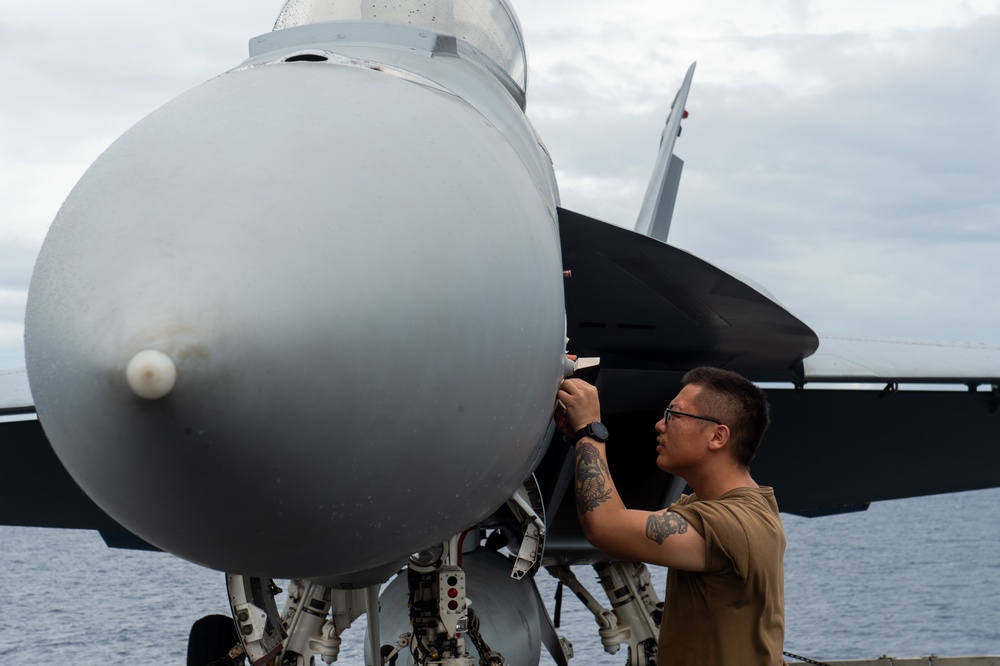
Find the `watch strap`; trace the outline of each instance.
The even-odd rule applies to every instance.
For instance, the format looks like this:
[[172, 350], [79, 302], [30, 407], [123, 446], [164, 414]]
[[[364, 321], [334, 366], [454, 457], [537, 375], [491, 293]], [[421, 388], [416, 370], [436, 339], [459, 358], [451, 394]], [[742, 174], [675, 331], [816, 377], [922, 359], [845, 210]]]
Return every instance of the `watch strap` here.
[[606, 442], [608, 435], [607, 429], [601, 422], [592, 422], [572, 435], [568, 434], [563, 436], [565, 442], [573, 447], [578, 441], [584, 437], [589, 437], [599, 442]]

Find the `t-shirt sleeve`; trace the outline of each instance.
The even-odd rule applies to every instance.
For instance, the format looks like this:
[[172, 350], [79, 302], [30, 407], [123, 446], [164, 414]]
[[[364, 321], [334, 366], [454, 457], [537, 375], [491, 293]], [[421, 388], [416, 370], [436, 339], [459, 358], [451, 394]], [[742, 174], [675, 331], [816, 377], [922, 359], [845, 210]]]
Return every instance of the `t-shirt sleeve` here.
[[677, 503], [668, 509], [682, 516], [706, 541], [706, 552], [707, 572], [720, 572], [729, 570], [742, 580], [746, 580], [748, 574], [749, 546], [747, 535], [744, 527], [730, 508], [725, 503], [716, 501], [697, 501], [685, 504]]

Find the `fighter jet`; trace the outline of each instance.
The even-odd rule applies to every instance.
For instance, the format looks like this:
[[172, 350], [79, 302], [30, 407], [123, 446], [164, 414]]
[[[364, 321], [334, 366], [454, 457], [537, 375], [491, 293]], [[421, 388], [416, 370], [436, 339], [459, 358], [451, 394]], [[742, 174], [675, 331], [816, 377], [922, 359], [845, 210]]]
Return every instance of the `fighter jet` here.
[[[533, 577], [543, 566], [588, 602], [609, 652], [626, 645], [629, 664], [654, 664], [659, 601], [642, 564], [611, 561], [583, 540], [572, 508], [570, 454], [552, 425], [556, 390], [565, 376], [587, 372], [600, 386], [607, 425], [622, 441], [647, 430], [685, 370], [704, 363], [735, 369], [768, 386], [776, 418], [754, 475], [780, 490], [783, 510], [812, 515], [862, 508], [875, 500], [1000, 485], [995, 438], [1000, 353], [982, 348], [821, 339], [761, 288], [666, 243], [683, 162], [674, 154], [695, 69], [689, 69], [669, 115], [643, 207], [632, 231], [561, 208], [552, 162], [526, 115], [527, 65], [520, 25], [507, 0], [363, 3], [334, 0], [287, 0], [272, 31], [251, 39], [249, 59], [149, 114], [106, 150], [76, 185], [50, 228], [31, 279], [25, 326], [27, 369], [0, 374], [0, 413], [38, 416], [2, 425], [18, 475], [5, 497], [42, 484], [51, 491], [37, 504], [3, 503], [2, 523], [99, 529], [110, 546], [155, 548], [226, 573], [232, 618], [195, 624], [189, 663], [304, 664], [337, 661], [342, 630], [365, 615], [367, 664], [538, 664], [542, 642], [560, 665], [572, 655], [538, 596]], [[627, 505], [654, 510], [676, 501], [685, 483], [656, 473], [641, 452], [622, 450], [610, 461]], [[945, 425], [902, 417], [933, 406], [950, 412], [966, 434], [963, 454], [942, 465], [932, 451]], [[579, 584], [571, 566], [594, 565], [609, 596], [607, 609]], [[810, 389], [815, 382], [883, 384], [882, 392]], [[900, 391], [900, 383], [965, 384], [971, 391]], [[803, 447], [797, 432], [818, 419], [828, 425]], [[904, 451], [912, 472], [888, 475]], [[275, 600], [282, 585], [289, 594], [281, 611]], [[852, 413], [852, 421], [825, 418], [831, 413]]]

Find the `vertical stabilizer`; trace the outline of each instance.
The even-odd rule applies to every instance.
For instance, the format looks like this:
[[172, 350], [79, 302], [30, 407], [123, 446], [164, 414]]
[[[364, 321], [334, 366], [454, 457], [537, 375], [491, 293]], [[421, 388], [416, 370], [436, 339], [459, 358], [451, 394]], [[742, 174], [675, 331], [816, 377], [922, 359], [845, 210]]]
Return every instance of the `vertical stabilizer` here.
[[635, 227], [635, 231], [665, 242], [668, 234], [684, 161], [673, 155], [674, 144], [679, 135], [681, 122], [685, 115], [685, 105], [692, 81], [696, 63], [692, 63], [674, 100], [662, 134], [659, 153]]

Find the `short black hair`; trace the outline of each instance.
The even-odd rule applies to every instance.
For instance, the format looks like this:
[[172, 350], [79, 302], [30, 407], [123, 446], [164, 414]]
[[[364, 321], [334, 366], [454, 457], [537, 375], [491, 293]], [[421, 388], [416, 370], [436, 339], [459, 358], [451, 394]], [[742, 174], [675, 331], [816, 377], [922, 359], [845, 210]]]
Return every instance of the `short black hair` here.
[[721, 421], [730, 429], [731, 451], [737, 461], [747, 468], [755, 456], [770, 421], [769, 405], [765, 392], [737, 372], [712, 367], [704, 366], [689, 370], [682, 379], [682, 386], [693, 385], [701, 388], [702, 392], [696, 401], [700, 410], [705, 414]]

